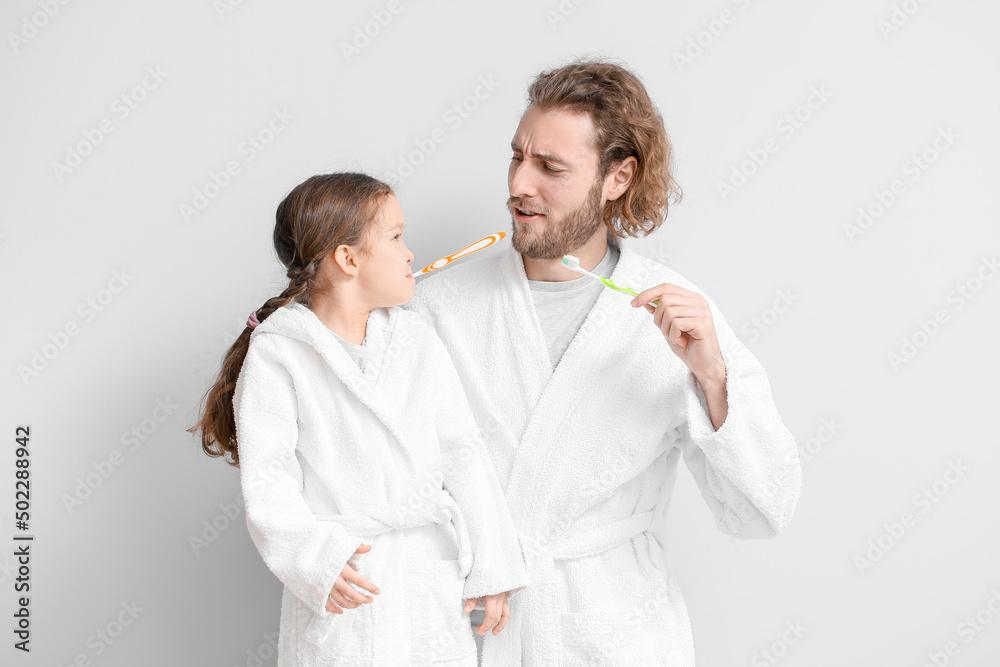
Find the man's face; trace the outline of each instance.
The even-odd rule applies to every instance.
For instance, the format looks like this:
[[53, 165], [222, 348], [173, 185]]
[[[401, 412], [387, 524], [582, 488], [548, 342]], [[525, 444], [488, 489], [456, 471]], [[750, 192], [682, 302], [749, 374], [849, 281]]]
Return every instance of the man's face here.
[[602, 210], [605, 199], [602, 180], [597, 177], [599, 157], [592, 143], [594, 127], [589, 114], [579, 114], [564, 110], [540, 110], [532, 104], [523, 115], [512, 142], [512, 157], [508, 173], [509, 198], [507, 204], [512, 216], [512, 246], [522, 255], [532, 258], [558, 258], [582, 246], [603, 228]]

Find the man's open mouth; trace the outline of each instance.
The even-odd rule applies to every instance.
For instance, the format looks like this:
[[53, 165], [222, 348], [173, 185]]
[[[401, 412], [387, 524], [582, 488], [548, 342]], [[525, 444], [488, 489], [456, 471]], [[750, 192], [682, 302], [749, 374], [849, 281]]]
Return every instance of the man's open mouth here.
[[541, 218], [544, 214], [528, 209], [514, 207], [514, 211], [517, 213], [518, 218], [528, 220], [536, 220]]

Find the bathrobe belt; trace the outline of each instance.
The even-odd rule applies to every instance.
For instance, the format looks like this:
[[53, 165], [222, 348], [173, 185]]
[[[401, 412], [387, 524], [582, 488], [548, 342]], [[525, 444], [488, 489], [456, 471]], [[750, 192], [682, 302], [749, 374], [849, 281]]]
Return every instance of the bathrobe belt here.
[[[496, 638], [496, 643], [487, 642], [484, 650], [495, 654], [491, 660], [484, 652], [483, 664], [500, 664], [497, 655], [521, 656], [523, 664], [540, 665], [563, 665], [561, 633], [559, 598], [556, 588], [555, 561], [584, 557], [604, 552], [625, 542], [649, 530], [653, 524], [654, 511], [645, 511], [630, 516], [614, 523], [583, 531], [566, 534], [545, 542], [521, 535], [522, 551], [531, 580], [529, 586], [513, 600], [520, 600], [520, 605], [516, 610], [512, 607], [509, 625]], [[523, 635], [530, 635], [531, 659], [527, 661], [520, 644]], [[530, 615], [530, 622], [524, 625], [526, 615]], [[606, 582], [594, 581], [596, 587]]]
[[[473, 556], [470, 538], [464, 518], [451, 494], [443, 489], [432, 499], [422, 500], [416, 507], [389, 503], [367, 511], [367, 515], [314, 514], [318, 521], [336, 521], [351, 535], [360, 539], [369, 539], [391, 530], [416, 528], [432, 524], [445, 524], [454, 520], [459, 552], [459, 564], [462, 578], [466, 577], [471, 570]], [[337, 615], [325, 609], [322, 614], [315, 615], [305, 630], [305, 638], [316, 645], [326, 641]]]

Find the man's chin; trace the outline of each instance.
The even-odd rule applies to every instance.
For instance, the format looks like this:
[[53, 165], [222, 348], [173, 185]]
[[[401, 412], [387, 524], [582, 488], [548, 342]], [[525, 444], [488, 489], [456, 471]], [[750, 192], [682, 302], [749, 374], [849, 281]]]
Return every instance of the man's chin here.
[[529, 242], [524, 242], [524, 239], [516, 234], [514, 234], [511, 240], [512, 248], [524, 257], [532, 259], [561, 259], [565, 253], [556, 251], [549, 247], [542, 247], [537, 244]]

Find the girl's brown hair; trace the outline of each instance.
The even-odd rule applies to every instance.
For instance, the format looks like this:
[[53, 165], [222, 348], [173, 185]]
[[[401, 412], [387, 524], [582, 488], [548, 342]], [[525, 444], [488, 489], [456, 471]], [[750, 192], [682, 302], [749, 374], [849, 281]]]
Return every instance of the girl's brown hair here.
[[[345, 172], [313, 176], [294, 188], [278, 206], [273, 234], [274, 247], [289, 280], [287, 288], [279, 295], [269, 299], [255, 312], [260, 323], [277, 309], [294, 301], [308, 306], [312, 296], [328, 289], [328, 285], [320, 284], [318, 273], [322, 260], [342, 244], [355, 247], [363, 256], [369, 254], [377, 226], [375, 222], [387, 197], [393, 193], [390, 186], [366, 174]], [[226, 353], [219, 376], [204, 398], [204, 408], [198, 422], [187, 430], [192, 433], [201, 432], [201, 448], [211, 457], [225, 457], [227, 463], [239, 467], [233, 399], [237, 380], [249, 347], [251, 330], [248, 326]]]
[[528, 88], [528, 103], [542, 109], [562, 109], [589, 114], [596, 129], [595, 147], [600, 157], [598, 176], [603, 179], [612, 168], [631, 155], [637, 159], [637, 167], [633, 181], [625, 194], [605, 205], [603, 219], [610, 232], [617, 237], [649, 235], [665, 221], [670, 204], [680, 202], [682, 192], [672, 173], [672, 147], [665, 129], [663, 119], [638, 77], [623, 67], [613, 63], [593, 60], [580, 60], [559, 68], [543, 72], [534, 79]]

